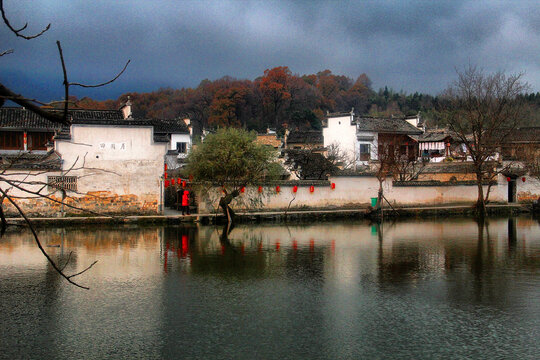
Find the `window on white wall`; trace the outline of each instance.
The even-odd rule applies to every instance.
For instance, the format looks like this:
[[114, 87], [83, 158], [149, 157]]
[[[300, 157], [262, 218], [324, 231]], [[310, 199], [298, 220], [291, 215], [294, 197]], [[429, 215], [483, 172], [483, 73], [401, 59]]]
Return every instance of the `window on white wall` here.
[[371, 158], [371, 153], [370, 144], [360, 144], [360, 161], [369, 161]]
[[187, 151], [187, 143], [185, 142], [177, 142], [176, 145], [176, 149], [178, 152], [179, 153], [186, 153]]
[[48, 188], [50, 191], [61, 190], [66, 190], [77, 191], [77, 176], [48, 176], [47, 178]]

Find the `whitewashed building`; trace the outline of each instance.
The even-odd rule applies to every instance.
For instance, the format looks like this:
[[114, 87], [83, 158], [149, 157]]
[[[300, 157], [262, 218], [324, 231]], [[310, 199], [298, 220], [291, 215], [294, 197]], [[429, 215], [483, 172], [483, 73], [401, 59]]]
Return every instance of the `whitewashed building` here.
[[421, 124], [418, 117], [416, 120], [411, 117], [405, 118], [384, 118], [361, 116], [363, 117], [356, 116], [352, 110], [350, 113], [328, 113], [323, 126], [324, 147], [329, 147], [335, 145], [357, 165], [367, 165], [372, 161], [377, 160], [382, 145], [386, 143], [392, 142], [392, 146], [398, 147], [402, 154], [410, 156], [417, 156], [417, 143], [413, 136], [422, 134], [422, 129], [411, 123]]
[[[17, 201], [30, 214], [55, 216], [61, 211], [65, 213], [78, 212], [68, 206], [78, 207], [98, 213], [139, 214], [156, 214], [160, 212], [162, 199], [162, 179], [167, 151], [183, 140], [191, 144], [188, 128], [183, 120], [133, 119], [129, 102], [121, 110], [70, 110], [71, 126], [61, 127], [27, 110], [20, 108], [0, 108], [0, 121], [6, 146], [0, 149], [3, 173], [0, 182], [3, 189], [11, 188], [10, 193], [21, 198]], [[38, 149], [30, 149], [27, 143], [29, 133], [46, 133]], [[24, 189], [38, 190], [49, 199], [24, 191]], [[53, 201], [63, 199], [67, 205], [62, 207]], [[8, 214], [15, 210], [4, 202]], [[23, 186], [13, 186], [13, 179]], [[33, 147], [39, 143], [34, 140]], [[41, 139], [41, 135], [33, 138]]]

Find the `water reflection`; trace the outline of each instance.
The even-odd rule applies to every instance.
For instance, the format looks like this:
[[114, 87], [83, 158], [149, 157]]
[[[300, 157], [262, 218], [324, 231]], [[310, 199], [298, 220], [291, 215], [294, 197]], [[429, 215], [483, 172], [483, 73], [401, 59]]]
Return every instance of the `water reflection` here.
[[479, 223], [464, 219], [386, 223], [382, 226], [368, 223], [324, 223], [307, 226], [262, 225], [258, 226], [238, 226], [229, 233], [221, 228], [197, 226], [47, 229], [40, 232], [48, 251], [62, 264], [70, 257], [69, 272], [78, 272], [96, 259], [100, 262], [80, 280], [92, 288], [88, 292], [75, 289], [60, 278], [40, 255], [27, 232], [10, 233], [0, 241], [0, 313], [0, 337], [5, 357], [50, 357], [54, 358], [107, 357], [176, 357], [181, 352], [185, 357], [206, 358], [250, 358], [467, 357], [489, 356], [530, 358], [538, 349], [540, 306], [536, 300], [540, 294], [540, 224], [528, 218], [511, 218]]

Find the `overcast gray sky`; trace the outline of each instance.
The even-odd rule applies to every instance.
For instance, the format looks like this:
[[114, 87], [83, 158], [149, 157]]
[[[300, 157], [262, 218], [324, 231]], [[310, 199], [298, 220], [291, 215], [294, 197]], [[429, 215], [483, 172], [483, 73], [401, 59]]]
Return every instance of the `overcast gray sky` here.
[[60, 39], [68, 69], [70, 81], [97, 83], [107, 80], [120, 70], [129, 58], [132, 62], [122, 77], [108, 87], [92, 90], [76, 89], [75, 95], [100, 99], [115, 98], [127, 91], [147, 92], [163, 87], [195, 87], [203, 79], [215, 79], [228, 75], [239, 78], [256, 79], [268, 68], [287, 65], [294, 74], [311, 74], [325, 69], [354, 78], [365, 72], [372, 80], [374, 89], [386, 86], [399, 90], [437, 94], [455, 78], [455, 68], [462, 68], [469, 63], [477, 65], [488, 71], [525, 72], [525, 79], [531, 86], [531, 91], [540, 91], [540, 2], [536, 0], [494, 1], [453, 0], [447, 1], [167, 1], [149, 0], [109, 1], [57, 0], [3, 0], [7, 15], [14, 26], [21, 26], [28, 22], [28, 33], [36, 32], [51, 22], [51, 30], [38, 39], [28, 41], [16, 38], [4, 25], [0, 29], [0, 51], [13, 48], [15, 53], [0, 58], [0, 80], [17, 92], [46, 100], [62, 98], [62, 73], [55, 42]]

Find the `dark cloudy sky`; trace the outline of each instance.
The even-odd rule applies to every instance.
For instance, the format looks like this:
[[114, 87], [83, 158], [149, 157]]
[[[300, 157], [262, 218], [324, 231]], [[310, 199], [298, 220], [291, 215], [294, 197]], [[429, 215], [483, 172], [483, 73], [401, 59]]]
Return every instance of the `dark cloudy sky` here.
[[55, 41], [61, 41], [71, 81], [97, 83], [112, 77], [131, 58], [131, 63], [124, 75], [108, 87], [90, 91], [77, 89], [76, 96], [89, 96], [100, 99], [115, 98], [127, 91], [147, 92], [163, 87], [195, 87], [203, 78], [214, 79], [227, 75], [239, 78], [253, 79], [262, 75], [265, 69], [285, 65], [295, 74], [311, 74], [325, 69], [354, 78], [364, 72], [371, 78], [375, 89], [386, 85], [396, 90], [437, 94], [455, 78], [455, 68], [462, 68], [469, 63], [478, 65], [487, 71], [525, 72], [525, 79], [531, 86], [531, 91], [540, 91], [540, 2], [536, 0], [494, 1], [404, 1], [212, 1], [102, 0], [4, 0], [6, 14], [15, 27], [29, 22], [29, 32], [36, 32], [51, 22], [51, 30], [38, 39], [29, 41], [15, 38], [4, 25], [0, 29], [0, 50], [14, 48], [15, 53], [0, 58], [0, 80], [17, 92], [47, 100], [62, 97], [61, 72]]

